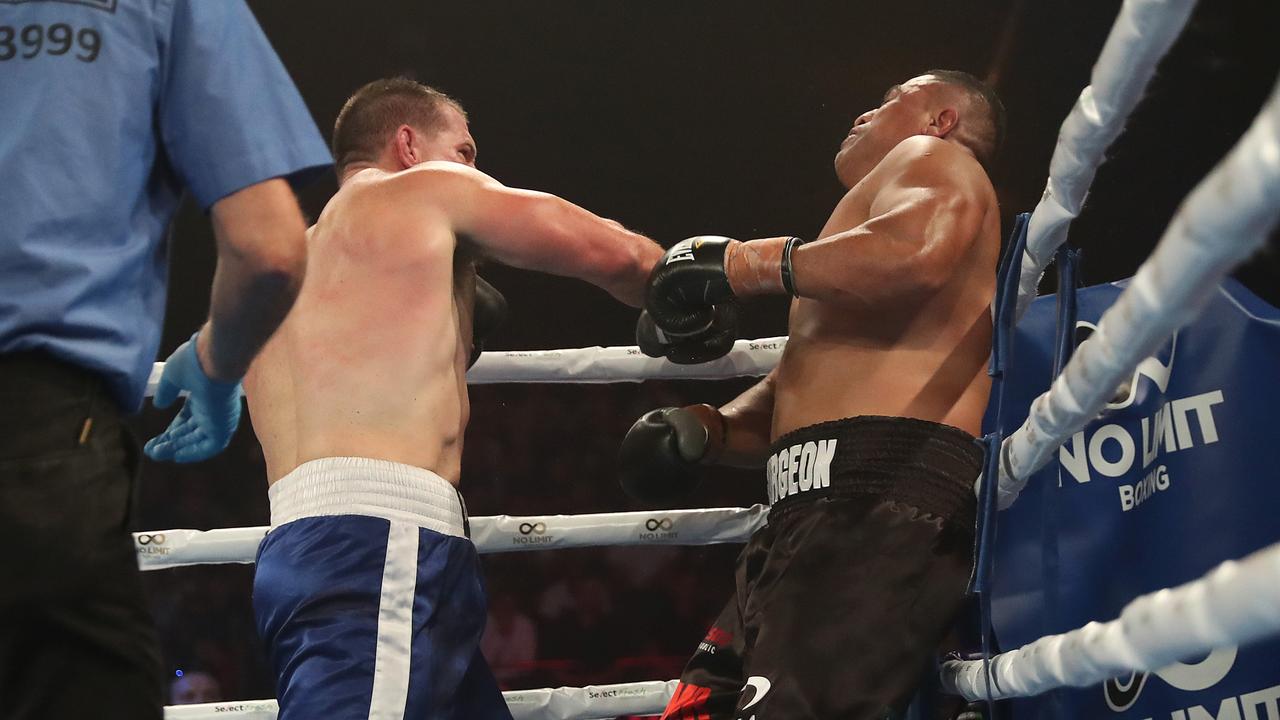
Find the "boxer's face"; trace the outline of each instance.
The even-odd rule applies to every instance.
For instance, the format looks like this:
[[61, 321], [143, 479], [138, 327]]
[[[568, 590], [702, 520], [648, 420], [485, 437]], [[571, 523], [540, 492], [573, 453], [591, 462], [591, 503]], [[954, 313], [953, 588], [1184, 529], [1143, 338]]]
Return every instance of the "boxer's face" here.
[[939, 94], [943, 84], [929, 75], [917, 77], [890, 88], [879, 106], [860, 115], [855, 121], [848, 135], [842, 142], [835, 158], [835, 168], [838, 176], [846, 187], [851, 187], [864, 177], [899, 143], [911, 136], [928, 133]]
[[439, 130], [432, 136], [420, 136], [416, 149], [423, 161], [443, 161], [456, 162], [476, 168], [477, 145], [470, 135], [466, 118], [452, 105], [446, 104], [442, 111]]

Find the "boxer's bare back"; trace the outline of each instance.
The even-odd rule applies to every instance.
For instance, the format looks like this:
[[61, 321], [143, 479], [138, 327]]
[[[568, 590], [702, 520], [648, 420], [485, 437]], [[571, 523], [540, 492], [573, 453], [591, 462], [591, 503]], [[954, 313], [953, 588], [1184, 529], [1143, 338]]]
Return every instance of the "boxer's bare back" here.
[[456, 477], [462, 432], [469, 414], [464, 375], [470, 340], [470, 317], [475, 275], [468, 263], [454, 261], [457, 240], [447, 219], [396, 201], [396, 178], [374, 176], [348, 181], [329, 204], [308, 236], [310, 278], [305, 284], [291, 314], [262, 351], [244, 382], [252, 421], [264, 449], [269, 479], [273, 482], [307, 460], [335, 456], [374, 457], [430, 469], [446, 478]]
[[470, 351], [475, 279], [474, 258], [481, 254], [507, 265], [580, 278], [605, 289], [622, 301], [638, 306], [644, 278], [662, 251], [651, 241], [553, 196], [505, 187], [474, 170], [475, 147], [462, 115], [451, 108], [444, 129], [422, 142], [425, 162], [406, 169], [373, 166], [349, 168], [340, 187], [309, 232], [307, 279], [290, 314], [261, 352], [244, 381], [252, 422], [264, 450], [269, 482], [275, 482], [302, 463], [324, 457], [368, 457], [425, 468], [456, 484], [458, 480], [463, 435], [469, 415], [465, 370]]

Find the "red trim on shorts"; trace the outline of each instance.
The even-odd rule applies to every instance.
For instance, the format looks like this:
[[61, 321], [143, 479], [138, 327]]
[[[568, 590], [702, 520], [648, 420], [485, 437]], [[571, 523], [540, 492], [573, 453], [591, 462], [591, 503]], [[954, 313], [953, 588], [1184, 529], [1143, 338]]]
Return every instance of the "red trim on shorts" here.
[[705, 707], [710, 698], [711, 688], [694, 685], [681, 682], [667, 706], [660, 720], [710, 720], [710, 715], [705, 711]]
[[717, 646], [726, 646], [734, 639], [732, 634], [718, 627], [713, 626], [708, 632], [704, 639], [704, 641]]

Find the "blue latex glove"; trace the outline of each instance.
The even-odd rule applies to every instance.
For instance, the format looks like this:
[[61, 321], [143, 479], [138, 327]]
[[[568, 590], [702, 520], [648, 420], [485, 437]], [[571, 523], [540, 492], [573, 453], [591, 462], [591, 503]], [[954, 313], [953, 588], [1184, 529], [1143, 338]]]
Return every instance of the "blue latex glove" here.
[[240, 419], [242, 390], [239, 382], [232, 383], [213, 380], [206, 375], [201, 366], [196, 351], [197, 332], [168, 358], [153, 399], [153, 405], [158, 408], [169, 407], [184, 389], [189, 394], [183, 407], [165, 431], [144, 444], [144, 453], [153, 460], [189, 463], [207, 459], [222, 451], [228, 445]]

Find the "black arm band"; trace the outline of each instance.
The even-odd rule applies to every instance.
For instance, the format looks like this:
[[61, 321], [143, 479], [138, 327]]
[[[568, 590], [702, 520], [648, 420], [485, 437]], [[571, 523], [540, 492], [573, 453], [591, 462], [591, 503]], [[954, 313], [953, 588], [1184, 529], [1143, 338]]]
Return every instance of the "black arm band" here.
[[805, 242], [803, 239], [796, 237], [791, 237], [787, 239], [783, 251], [780, 264], [782, 285], [785, 291], [794, 297], [798, 297], [798, 293], [795, 286], [792, 269], [792, 254], [794, 249]]

